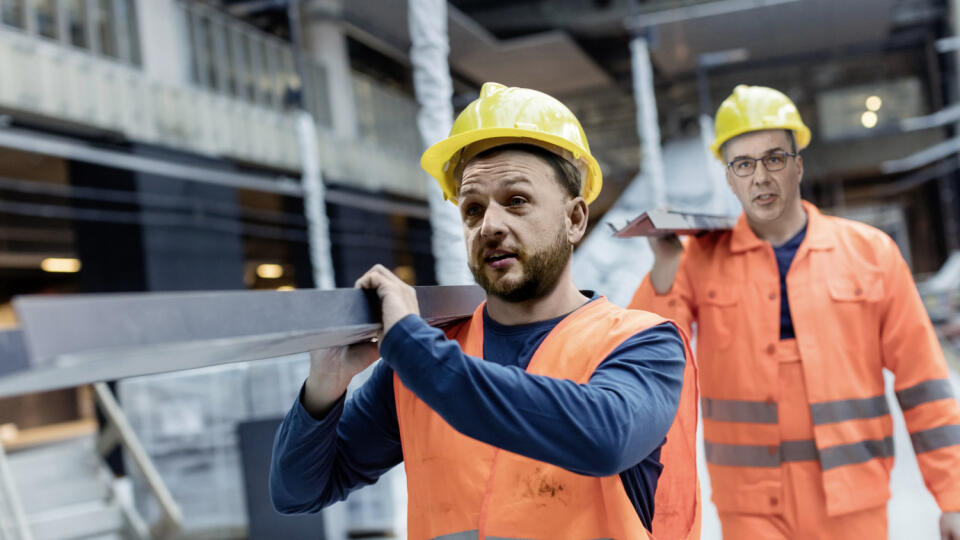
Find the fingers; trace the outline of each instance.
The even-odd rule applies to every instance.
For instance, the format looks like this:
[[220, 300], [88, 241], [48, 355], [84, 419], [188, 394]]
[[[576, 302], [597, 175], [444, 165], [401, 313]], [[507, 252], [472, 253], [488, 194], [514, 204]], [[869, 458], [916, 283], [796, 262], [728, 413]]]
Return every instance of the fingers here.
[[402, 280], [387, 268], [380, 264], [377, 264], [372, 267], [362, 276], [356, 281], [354, 286], [357, 288], [374, 289], [378, 289], [384, 285], [389, 284], [400, 284], [407, 285]]

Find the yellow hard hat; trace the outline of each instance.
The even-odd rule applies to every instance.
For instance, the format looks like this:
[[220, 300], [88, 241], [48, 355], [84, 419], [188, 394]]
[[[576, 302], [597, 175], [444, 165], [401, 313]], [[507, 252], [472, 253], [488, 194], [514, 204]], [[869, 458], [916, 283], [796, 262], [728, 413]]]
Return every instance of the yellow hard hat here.
[[718, 159], [723, 160], [721, 148], [724, 143], [735, 137], [748, 132], [775, 129], [793, 130], [798, 151], [810, 145], [811, 132], [803, 122], [796, 106], [785, 94], [772, 88], [759, 86], [738, 85], [730, 96], [720, 106], [715, 117], [715, 138], [710, 148]]
[[506, 144], [521, 143], [542, 147], [568, 160], [581, 172], [582, 184], [581, 194], [588, 204], [596, 198], [602, 187], [602, 175], [599, 165], [590, 152], [586, 136], [579, 122], [572, 112], [557, 99], [538, 91], [488, 82], [482, 86], [480, 97], [471, 103], [456, 119], [447, 138], [431, 146], [422, 154], [421, 167], [438, 181], [446, 199], [457, 203], [458, 183], [457, 176], [467, 161], [481, 151]]

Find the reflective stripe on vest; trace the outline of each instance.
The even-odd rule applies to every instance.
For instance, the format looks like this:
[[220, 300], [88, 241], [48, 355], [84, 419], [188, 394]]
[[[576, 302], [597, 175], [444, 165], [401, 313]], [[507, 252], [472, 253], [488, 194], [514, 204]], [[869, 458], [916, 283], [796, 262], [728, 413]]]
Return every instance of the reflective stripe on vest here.
[[[724, 444], [705, 441], [705, 450], [707, 462], [714, 465], [740, 467], [779, 467], [781, 463], [803, 461], [819, 460], [823, 471], [846, 465], [862, 463], [871, 459], [891, 457], [894, 453], [892, 436], [879, 440], [867, 440], [849, 444], [830, 447], [818, 451], [814, 440], [785, 441], [778, 445], [746, 445]], [[954, 432], [933, 434], [929, 439], [933, 444], [947, 440], [955, 440], [955, 444], [960, 444], [960, 426], [945, 426], [958, 428]], [[943, 428], [928, 431], [933, 432]]]
[[852, 399], [815, 403], [810, 405], [812, 419], [814, 426], [857, 419], [873, 418], [888, 415], [890, 411], [885, 395], [880, 395], [861, 399]]
[[[479, 530], [474, 530], [448, 534], [447, 534], [429, 539], [432, 540], [478, 540]], [[484, 540], [530, 540], [528, 539], [524, 539], [494, 536], [486, 536]], [[614, 540], [609, 538], [599, 538], [591, 540]]]
[[904, 412], [925, 403], [942, 399], [953, 398], [953, 393], [950, 381], [943, 379], [933, 379], [918, 384], [895, 393], [901, 408]]
[[442, 535], [435, 537], [429, 540], [478, 540], [479, 531], [475, 529], [473, 530], [460, 532]]
[[702, 407], [702, 418], [722, 422], [731, 422], [776, 424], [778, 420], [778, 412], [777, 403], [762, 401], [728, 400], [703, 397], [701, 401]]
[[800, 441], [785, 441], [778, 445], [744, 445], [716, 443], [709, 441], [705, 441], [705, 451], [707, 462], [716, 465], [743, 467], [779, 467], [782, 462], [812, 461], [818, 459], [818, 453], [815, 442], [811, 440], [804, 440]]
[[879, 440], [865, 440], [854, 443], [822, 449], [820, 455], [821, 468], [825, 471], [842, 466], [862, 463], [875, 458], [886, 458], [894, 456], [894, 448], [892, 435]]
[[955, 445], [960, 445], [960, 425], [947, 425], [918, 432], [911, 434], [911, 439], [915, 453], [919, 454]]

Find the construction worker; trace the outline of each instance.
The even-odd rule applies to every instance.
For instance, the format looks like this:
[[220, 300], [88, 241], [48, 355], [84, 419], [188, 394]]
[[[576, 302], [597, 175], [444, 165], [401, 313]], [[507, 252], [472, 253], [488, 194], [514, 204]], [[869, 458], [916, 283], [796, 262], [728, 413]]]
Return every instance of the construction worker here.
[[[382, 266], [374, 266], [355, 285], [376, 290], [381, 300], [384, 335], [378, 344], [382, 359], [367, 382], [346, 402], [343, 397], [350, 379], [377, 359], [377, 349], [370, 344], [312, 354], [311, 370], [299, 397], [278, 431], [271, 468], [271, 495], [279, 512], [314, 512], [345, 497], [403, 461], [408, 483], [408, 532], [410, 539], [527, 538], [648, 538], [651, 527], [661, 538], [686, 538], [699, 533], [698, 495], [694, 458], [697, 401], [692, 359], [683, 334], [672, 323], [652, 314], [618, 308], [594, 292], [577, 290], [570, 276], [571, 252], [586, 230], [589, 204], [601, 189], [601, 172], [576, 117], [556, 99], [536, 91], [486, 83], [479, 97], [459, 115], [448, 137], [425, 151], [421, 163], [460, 210], [470, 269], [488, 296], [472, 317], [442, 331], [420, 319], [415, 291]], [[690, 385], [681, 390], [685, 372]]]
[[744, 208], [734, 229], [691, 238], [685, 246], [675, 237], [650, 240], [656, 260], [630, 305], [671, 317], [688, 330], [697, 323], [705, 446], [713, 496], [726, 539], [886, 539], [886, 507], [893, 456], [892, 423], [884, 393], [883, 367], [896, 375], [895, 388], [926, 483], [942, 510], [941, 528], [944, 539], [960, 539], [960, 408], [952, 394], [947, 365], [905, 262], [893, 241], [881, 231], [860, 223], [823, 215], [799, 196], [804, 164], [798, 152], [808, 145], [812, 136], [789, 97], [771, 88], [741, 85], [719, 106], [712, 152], [726, 164], [726, 181]]

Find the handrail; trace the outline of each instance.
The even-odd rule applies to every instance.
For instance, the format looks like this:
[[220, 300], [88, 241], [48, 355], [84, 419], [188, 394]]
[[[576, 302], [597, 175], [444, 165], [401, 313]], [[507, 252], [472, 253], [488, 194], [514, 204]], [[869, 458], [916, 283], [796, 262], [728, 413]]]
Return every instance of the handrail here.
[[126, 416], [107, 385], [101, 382], [94, 384], [95, 398], [108, 422], [107, 431], [113, 439], [113, 444], [98, 446], [103, 456], [119, 444], [124, 447], [143, 475], [151, 492], [159, 502], [164, 519], [154, 534], [161, 538], [172, 536], [181, 530], [183, 521], [182, 509], [172, 495], [128, 421]]
[[[27, 521], [12, 479], [12, 475], [7, 460], [3, 445], [0, 443], [0, 490], [3, 494], [3, 499], [5, 503], [10, 509], [14, 519], [14, 525], [18, 532], [18, 536], [19, 540], [32, 540], [32, 534]], [[0, 522], [0, 539], [6, 540], [14, 538], [7, 535], [8, 527], [6, 521], [4, 520]]]

